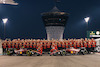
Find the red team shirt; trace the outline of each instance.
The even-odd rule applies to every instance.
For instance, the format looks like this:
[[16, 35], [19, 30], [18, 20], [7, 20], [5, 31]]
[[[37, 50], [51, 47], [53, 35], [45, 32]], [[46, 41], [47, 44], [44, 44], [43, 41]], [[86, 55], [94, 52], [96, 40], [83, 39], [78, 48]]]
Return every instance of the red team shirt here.
[[46, 45], [47, 43], [42, 44], [44, 45], [44, 49], [46, 49]]
[[65, 48], [65, 44], [63, 42], [62, 44], [62, 48]]
[[3, 43], [2, 45], [4, 49], [6, 48], [6, 44]]
[[73, 47], [76, 48], [76, 42], [74, 42]]
[[47, 48], [50, 48], [50, 43], [48, 41]]
[[77, 47], [80, 47], [80, 43], [77, 42]]
[[68, 48], [68, 43], [66, 43], [66, 48]]
[[11, 46], [12, 45], [8, 44], [8, 48], [11, 48]]

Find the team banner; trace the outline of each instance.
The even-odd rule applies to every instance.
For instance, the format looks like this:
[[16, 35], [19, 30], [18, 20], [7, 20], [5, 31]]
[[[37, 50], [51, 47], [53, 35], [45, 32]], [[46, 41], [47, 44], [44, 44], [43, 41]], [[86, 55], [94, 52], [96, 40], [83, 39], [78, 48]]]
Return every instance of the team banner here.
[[87, 31], [87, 36], [88, 38], [95, 37], [100, 37], [100, 31]]

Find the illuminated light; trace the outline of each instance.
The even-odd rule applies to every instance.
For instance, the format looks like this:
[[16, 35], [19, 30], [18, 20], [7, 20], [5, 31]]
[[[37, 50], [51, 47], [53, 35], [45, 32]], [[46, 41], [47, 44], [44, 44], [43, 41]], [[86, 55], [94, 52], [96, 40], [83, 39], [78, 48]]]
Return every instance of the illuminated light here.
[[90, 17], [86, 17], [85, 19], [84, 17], [85, 22], [87, 22], [87, 24], [90, 19]]
[[0, 0], [0, 4], [8, 4], [13, 5], [17, 5], [19, 4], [12, 0]]
[[100, 33], [98, 30], [96, 33], [98, 36]]
[[6, 19], [2, 19], [3, 23], [6, 24], [8, 20], [8, 18], [4, 18]]

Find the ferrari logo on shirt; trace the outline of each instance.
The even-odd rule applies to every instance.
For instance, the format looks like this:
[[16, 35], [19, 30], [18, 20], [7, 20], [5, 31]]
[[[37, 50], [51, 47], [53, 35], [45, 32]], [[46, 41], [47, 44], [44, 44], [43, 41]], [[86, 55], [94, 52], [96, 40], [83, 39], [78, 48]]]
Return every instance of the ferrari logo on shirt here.
[[95, 35], [95, 34], [92, 30], [90, 34], [91, 35]]

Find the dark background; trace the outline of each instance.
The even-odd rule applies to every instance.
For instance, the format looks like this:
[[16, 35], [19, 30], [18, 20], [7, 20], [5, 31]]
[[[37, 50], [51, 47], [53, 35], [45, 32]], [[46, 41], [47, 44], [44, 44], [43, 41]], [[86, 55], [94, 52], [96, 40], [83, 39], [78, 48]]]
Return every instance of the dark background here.
[[[13, 0], [18, 3], [20, 4], [18, 6], [6, 5], [0, 5], [0, 38], [4, 39], [3, 38], [4, 33], [3, 29], [4, 31], [4, 26], [2, 22], [2, 18], [8, 18], [9, 20], [7, 24], [6, 25], [6, 37], [9, 38], [13, 39], [16, 38], [36, 38], [34, 39], [42, 38], [46, 38], [46, 33], [45, 28], [43, 24], [42, 18], [41, 17], [41, 13], [43, 12], [47, 12], [51, 10], [54, 6], [54, 0]], [[85, 17], [89, 16], [91, 18], [89, 22], [88, 30], [100, 30], [100, 0], [61, 0], [61, 2], [59, 3], [57, 3], [57, 7], [62, 11], [66, 11], [64, 12], [70, 13], [69, 18], [69, 19], [66, 25], [64, 34], [64, 38], [85, 38], [86, 36], [86, 31], [87, 29], [86, 24], [84, 20]]]

